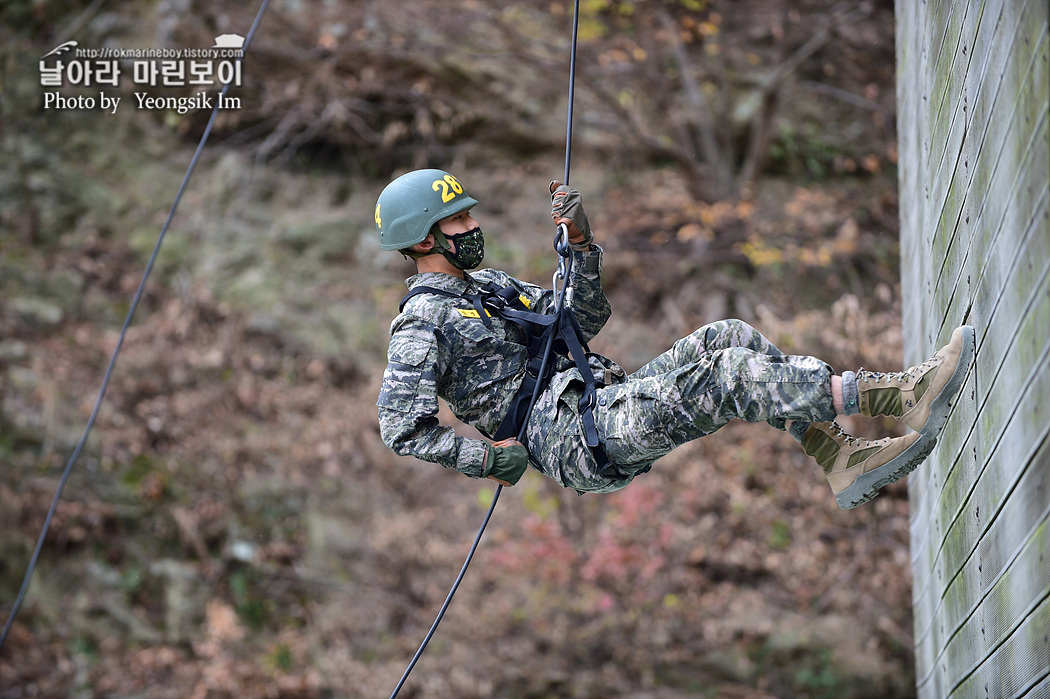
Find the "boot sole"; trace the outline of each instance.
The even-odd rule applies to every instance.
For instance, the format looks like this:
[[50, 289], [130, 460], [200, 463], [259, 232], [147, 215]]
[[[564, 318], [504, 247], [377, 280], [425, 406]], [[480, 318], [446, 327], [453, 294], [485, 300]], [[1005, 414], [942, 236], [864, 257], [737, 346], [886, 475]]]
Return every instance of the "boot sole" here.
[[930, 413], [925, 423], [919, 431], [924, 440], [932, 436], [935, 440], [946, 423], [952, 406], [952, 402], [960, 389], [973, 362], [975, 343], [975, 329], [971, 326], [963, 326], [963, 346], [960, 353], [960, 358], [951, 377], [939, 394], [930, 404]]
[[906, 476], [918, 467], [926, 458], [937, 442], [936, 436], [928, 438], [923, 436], [897, 457], [871, 472], [860, 475], [853, 484], [836, 495], [837, 503], [842, 510], [852, 509], [869, 501], [878, 495], [881, 488]]

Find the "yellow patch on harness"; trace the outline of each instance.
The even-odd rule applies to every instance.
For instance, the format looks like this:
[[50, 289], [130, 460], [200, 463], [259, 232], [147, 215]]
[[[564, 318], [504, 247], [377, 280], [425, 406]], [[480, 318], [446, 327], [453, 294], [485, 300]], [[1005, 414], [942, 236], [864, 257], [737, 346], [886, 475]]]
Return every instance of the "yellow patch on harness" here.
[[[477, 310], [471, 309], [455, 309], [464, 317], [480, 319], [480, 315]], [[491, 313], [486, 310], [486, 314], [491, 318]]]
[[[480, 316], [477, 310], [473, 309], [456, 309], [460, 314], [461, 316], [476, 319], [480, 319]], [[525, 307], [531, 309], [531, 303], [529, 299], [523, 295], [519, 295], [519, 299], [523, 303]], [[486, 308], [486, 315], [492, 318], [492, 314]]]

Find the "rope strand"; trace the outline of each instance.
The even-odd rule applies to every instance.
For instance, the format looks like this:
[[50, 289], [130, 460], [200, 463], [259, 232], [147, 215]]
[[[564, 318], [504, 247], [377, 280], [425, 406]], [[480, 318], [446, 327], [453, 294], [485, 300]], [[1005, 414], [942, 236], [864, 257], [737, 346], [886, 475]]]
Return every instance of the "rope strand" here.
[[570, 54], [569, 87], [567, 113], [566, 144], [563, 183], [569, 184], [571, 154], [572, 134], [574, 102], [576, 61], [579, 18], [579, 0], [576, 0], [574, 8], [572, 34]]
[[[197, 165], [217, 117], [219, 108], [232, 83], [226, 83], [222, 90], [175, 197], [134, 296], [106, 370], [92, 410], [83, 433], [66, 465], [53, 498], [18, 594], [0, 635], [0, 649], [1, 651], [13, 625], [14, 620], [23, 603], [54, 515], [69, 478], [94, 426], [113, 374], [116, 363], [134, 316], [144, 294], [147, 281], [154, 267], [164, 240], [189, 181]], [[241, 63], [271, 0], [264, 0], [242, 46], [242, 52], [237, 61]]]

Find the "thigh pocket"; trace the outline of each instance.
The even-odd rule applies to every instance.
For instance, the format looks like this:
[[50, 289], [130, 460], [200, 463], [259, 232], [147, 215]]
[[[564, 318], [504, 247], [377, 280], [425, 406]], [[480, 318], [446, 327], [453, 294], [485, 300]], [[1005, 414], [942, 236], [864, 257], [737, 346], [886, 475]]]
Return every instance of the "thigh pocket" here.
[[606, 452], [611, 462], [623, 466], [632, 466], [651, 463], [669, 452], [675, 446], [670, 438], [667, 421], [671, 414], [656, 388], [644, 385], [633, 385], [629, 382], [624, 384], [599, 390], [599, 403], [595, 411], [599, 434], [604, 442]]

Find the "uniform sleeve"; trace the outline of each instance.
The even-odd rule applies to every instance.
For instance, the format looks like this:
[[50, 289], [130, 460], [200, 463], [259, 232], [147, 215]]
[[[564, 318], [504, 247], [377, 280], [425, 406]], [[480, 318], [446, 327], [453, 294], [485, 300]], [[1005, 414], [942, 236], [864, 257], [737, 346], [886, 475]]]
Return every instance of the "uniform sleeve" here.
[[[584, 334], [584, 340], [588, 342], [602, 329], [613, 311], [602, 287], [600, 272], [603, 251], [599, 246], [592, 244], [589, 251], [572, 250], [572, 270], [570, 274], [573, 290], [572, 310]], [[520, 287], [524, 296], [528, 297], [532, 309], [538, 312], [549, 312], [554, 302], [554, 292], [529, 283], [514, 280]]]
[[601, 268], [602, 250], [599, 246], [592, 244], [589, 251], [572, 250], [572, 270], [570, 275], [572, 280], [573, 294], [572, 310], [584, 334], [585, 341], [590, 341], [605, 325], [612, 313], [611, 306], [602, 287], [600, 272]]
[[381, 438], [396, 454], [412, 456], [456, 470], [475, 478], [481, 477], [488, 451], [486, 444], [479, 440], [456, 436], [454, 428], [438, 423], [438, 385], [444, 368], [448, 366], [447, 350], [442, 346], [437, 329], [420, 320], [402, 316], [392, 326], [387, 365], [377, 403]]

